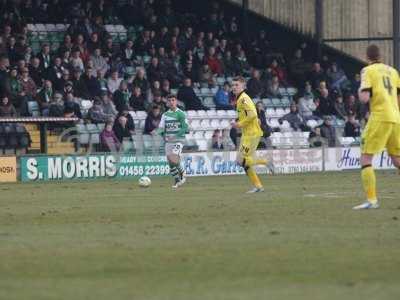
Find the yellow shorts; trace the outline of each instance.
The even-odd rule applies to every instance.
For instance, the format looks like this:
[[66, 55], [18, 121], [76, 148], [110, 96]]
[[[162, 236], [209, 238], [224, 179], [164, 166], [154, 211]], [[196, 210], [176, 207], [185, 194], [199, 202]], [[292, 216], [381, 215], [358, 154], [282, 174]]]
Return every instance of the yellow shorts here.
[[389, 122], [385, 122], [373, 120], [369, 120], [365, 129], [362, 136], [361, 145], [361, 153], [366, 154], [377, 154], [381, 152], [386, 148], [389, 154], [389, 155], [400, 156], [400, 124]]
[[260, 141], [261, 137], [255, 136], [242, 136], [241, 139], [239, 148], [237, 156], [237, 160], [238, 162], [242, 162], [246, 157], [249, 157], [253, 158], [254, 156]]

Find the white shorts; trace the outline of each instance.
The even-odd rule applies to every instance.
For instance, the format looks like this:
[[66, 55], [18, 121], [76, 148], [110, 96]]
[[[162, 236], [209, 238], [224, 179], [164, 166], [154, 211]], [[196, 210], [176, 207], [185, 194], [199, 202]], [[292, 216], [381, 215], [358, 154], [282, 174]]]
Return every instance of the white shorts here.
[[167, 156], [173, 154], [179, 156], [181, 155], [183, 148], [183, 144], [178, 142], [179, 143], [166, 143], [165, 146], [165, 152]]

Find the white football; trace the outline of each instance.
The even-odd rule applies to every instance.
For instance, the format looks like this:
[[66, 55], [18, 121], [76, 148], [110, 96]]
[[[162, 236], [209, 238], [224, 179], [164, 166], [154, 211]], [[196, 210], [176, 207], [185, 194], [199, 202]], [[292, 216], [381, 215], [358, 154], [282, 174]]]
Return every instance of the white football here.
[[149, 187], [151, 184], [151, 180], [150, 178], [146, 176], [143, 176], [139, 178], [139, 186], [142, 187]]

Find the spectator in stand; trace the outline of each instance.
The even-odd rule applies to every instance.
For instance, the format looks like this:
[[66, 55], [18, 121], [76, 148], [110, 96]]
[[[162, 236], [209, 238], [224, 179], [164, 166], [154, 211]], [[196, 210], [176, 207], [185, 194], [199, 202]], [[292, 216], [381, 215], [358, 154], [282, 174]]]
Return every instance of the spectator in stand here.
[[120, 151], [121, 147], [121, 143], [117, 136], [115, 134], [113, 130], [113, 121], [112, 123], [111, 121], [106, 123], [106, 125], [104, 129], [100, 135], [100, 139], [102, 147], [102, 150], [106, 152], [116, 152]]
[[65, 96], [64, 106], [64, 110], [65, 112], [69, 112], [69, 116], [72, 117], [76, 117], [80, 119], [82, 119], [82, 115], [80, 107], [80, 105], [76, 102], [75, 101], [74, 95], [71, 93], [67, 93]]
[[151, 63], [147, 70], [147, 76], [150, 82], [158, 81], [162, 80], [163, 74], [162, 69], [160, 65], [158, 57], [154, 57], [151, 59]]
[[63, 91], [66, 84], [66, 83], [70, 81], [70, 72], [68, 69], [64, 69], [62, 73], [62, 77], [60, 79], [53, 81], [50, 79], [51, 80], [53, 84], [54, 90], [59, 91]]
[[340, 94], [339, 93], [336, 97], [334, 105], [335, 115], [339, 118], [345, 121], [347, 114], [343, 100], [343, 96]]
[[301, 49], [297, 49], [294, 55], [294, 57], [289, 63], [289, 70], [292, 77], [297, 85], [300, 85], [309, 69], [308, 65], [305, 61], [303, 57], [303, 54]]
[[167, 106], [166, 102], [162, 97], [160, 92], [158, 91], [157, 90], [154, 94], [153, 100], [152, 103], [153, 106], [156, 105], [160, 108], [161, 114], [165, 112], [167, 110]]
[[29, 66], [29, 72], [31, 77], [34, 81], [36, 85], [37, 86], [41, 86], [43, 83], [44, 77], [45, 77], [43, 72], [41, 68], [40, 67], [40, 61], [38, 58], [34, 57], [33, 57]]
[[322, 88], [324, 89], [321, 89], [319, 98], [318, 99], [319, 101], [317, 107], [317, 115], [322, 116], [330, 115], [333, 113], [332, 102], [329, 92], [330, 91], [326, 88]]
[[317, 147], [327, 146], [328, 144], [327, 139], [321, 136], [321, 128], [319, 127], [317, 127], [313, 130], [315, 131], [311, 133], [309, 143], [310, 141], [310, 146], [314, 148]]
[[134, 48], [134, 44], [132, 40], [127, 40], [125, 46], [120, 55], [121, 58], [124, 62], [133, 60], [135, 56]]
[[359, 103], [356, 98], [353, 94], [349, 94], [346, 98], [345, 107], [347, 114], [353, 114], [359, 115], [359, 110], [360, 106]]
[[87, 44], [87, 48], [90, 53], [94, 53], [96, 50], [101, 48], [101, 43], [99, 39], [99, 36], [97, 32], [93, 32], [91, 35], [89, 40]]
[[110, 116], [105, 113], [103, 109], [102, 102], [100, 99], [95, 99], [93, 105], [89, 110], [88, 113], [88, 117], [91, 122], [95, 124], [101, 123], [105, 123], [110, 120]]
[[310, 93], [311, 89], [311, 87], [310, 83], [306, 83], [305, 91], [303, 97], [300, 98], [298, 102], [298, 107], [300, 116], [301, 116], [306, 123], [309, 120], [320, 120], [320, 118], [315, 115], [315, 110], [316, 112], [317, 107], [314, 101], [314, 97], [312, 93]]
[[357, 74], [355, 74], [354, 78], [351, 83], [351, 92], [354, 94], [358, 94], [358, 91], [360, 87], [361, 83], [361, 76], [358, 72]]
[[334, 126], [333, 125], [333, 121], [331, 116], [325, 116], [323, 125], [320, 128], [321, 132], [321, 136], [327, 139], [328, 145], [330, 147], [335, 147], [336, 145], [336, 131]]
[[40, 61], [40, 67], [43, 71], [47, 71], [48, 68], [50, 68], [51, 64], [50, 48], [49, 44], [44, 44], [41, 51], [37, 56]]
[[340, 91], [344, 88], [350, 85], [349, 84], [347, 77], [342, 69], [339, 68], [335, 62], [333, 62], [331, 67], [327, 72], [328, 81], [329, 85], [332, 89], [337, 89]]
[[193, 89], [191, 80], [190, 78], [186, 78], [185, 77], [183, 86], [179, 89], [177, 97], [179, 101], [182, 101], [185, 105], [185, 109], [188, 110], [208, 110], [208, 108], [204, 106], [199, 98], [198, 98]]
[[224, 74], [227, 76], [234, 76], [237, 74], [238, 70], [238, 68], [236, 64], [236, 61], [233, 59], [231, 51], [226, 51], [226, 52], [223, 58], [223, 64]]
[[216, 53], [216, 51], [214, 47], [210, 47], [208, 50], [208, 55], [206, 59], [205, 58], [206, 63], [209, 67], [212, 73], [217, 75], [221, 75], [223, 70], [222, 71], [222, 66], [221, 62]]
[[216, 107], [217, 110], [229, 110], [233, 109], [233, 107], [230, 103], [230, 86], [229, 82], [225, 82], [223, 86], [224, 87], [220, 87], [214, 98], [214, 100]]
[[131, 108], [135, 111], [146, 111], [147, 104], [145, 96], [142, 93], [140, 86], [134, 86], [132, 95], [130, 98], [129, 103]]
[[354, 114], [349, 114], [347, 118], [347, 122], [345, 124], [344, 133], [344, 137], [351, 137], [355, 138], [360, 136], [360, 125], [359, 123], [356, 119]]
[[101, 91], [100, 84], [95, 76], [93, 76], [93, 70], [91, 67], [87, 67], [85, 71], [85, 73], [82, 77], [82, 79], [86, 86], [87, 87], [88, 95], [90, 99], [94, 99], [97, 96], [99, 96]]
[[284, 121], [287, 121], [290, 125], [293, 130], [298, 131], [307, 131], [308, 129], [306, 126], [304, 121], [300, 115], [298, 111], [297, 105], [293, 102], [290, 106], [290, 112], [279, 119], [278, 120], [279, 124], [283, 124]]
[[84, 99], [88, 99], [91, 97], [90, 96], [86, 82], [83, 77], [81, 69], [77, 68], [73, 71], [73, 74], [72, 81], [68, 81], [65, 85], [67, 85], [70, 83], [72, 83], [73, 90], [76, 97]]
[[61, 79], [64, 69], [62, 66], [62, 61], [60, 57], [55, 57], [53, 61], [53, 62], [52, 66], [48, 69], [47, 74], [47, 78], [53, 82], [55, 82]]
[[35, 97], [37, 92], [37, 88], [35, 83], [31, 77], [29, 75], [29, 69], [25, 67], [25, 68], [22, 69], [22, 72], [20, 77], [19, 80], [22, 90], [27, 96], [31, 98]]
[[45, 110], [48, 110], [50, 102], [52, 101], [54, 92], [53, 90], [52, 83], [50, 80], [45, 80], [45, 81], [42, 88], [37, 95], [37, 97], [36, 98], [39, 105], [40, 110], [42, 113], [42, 115]]
[[199, 77], [198, 75], [199, 83], [200, 83], [202, 87], [207, 87], [213, 84], [213, 74], [210, 69], [209, 65], [205, 64], [206, 65], [203, 65], [199, 72]]
[[123, 142], [124, 139], [128, 139], [132, 140], [132, 136], [133, 132], [128, 128], [128, 120], [125, 116], [121, 115], [122, 116], [119, 116], [114, 124], [113, 129], [114, 132], [120, 143], [124, 143]]
[[312, 69], [309, 76], [309, 81], [310, 81], [313, 88], [315, 88], [319, 87], [321, 81], [322, 82], [326, 82], [328, 79], [326, 75], [324, 70], [322, 69], [320, 64], [319, 62], [315, 62], [312, 67]]
[[252, 98], [261, 98], [262, 95], [264, 95], [264, 86], [262, 81], [261, 80], [261, 75], [259, 70], [253, 68], [252, 73], [250, 80], [247, 83], [247, 94]]
[[247, 58], [244, 50], [240, 50], [238, 54], [235, 59], [236, 67], [237, 72], [241, 74], [242, 75], [248, 75], [248, 71], [250, 68], [250, 66], [247, 60]]
[[147, 93], [148, 89], [149, 89], [150, 85], [148, 81], [145, 77], [145, 72], [144, 68], [141, 68], [141, 67], [137, 69], [137, 72], [135, 78], [132, 83], [133, 86], [137, 86], [141, 88], [141, 90], [143, 93]]
[[278, 76], [273, 75], [271, 82], [268, 84], [266, 92], [266, 97], [271, 98], [282, 98], [282, 96], [280, 93], [280, 84]]
[[114, 120], [115, 118], [118, 114], [118, 112], [112, 100], [111, 99], [112, 93], [110, 96], [109, 92], [105, 91], [102, 91], [101, 94], [100, 98], [102, 102], [102, 107], [104, 112], [110, 120]]
[[9, 100], [10, 99], [6, 96], [2, 96], [1, 98], [0, 111], [0, 117], [15, 117], [17, 116], [17, 112], [15, 108]]
[[282, 83], [286, 85], [287, 84], [287, 80], [285, 71], [279, 64], [277, 59], [273, 59], [273, 60], [270, 67], [272, 75], [276, 75], [281, 83]]
[[8, 85], [4, 87], [4, 92], [6, 93], [10, 93], [10, 99], [12, 103], [17, 103], [18, 101], [17, 97], [18, 98], [21, 94], [22, 90], [22, 86], [20, 81], [18, 78], [18, 70], [15, 66], [10, 70], [9, 74], [9, 78], [5, 78], [4, 80], [7, 84]]
[[49, 106], [48, 112], [44, 111], [44, 115], [48, 114], [49, 117], [63, 117], [64, 115], [64, 105], [63, 96], [61, 93], [57, 92], [53, 94], [55, 95], [54, 96], [53, 99]]
[[215, 129], [213, 133], [212, 138], [211, 145], [212, 143], [212, 149], [217, 150], [222, 150], [224, 149], [222, 135], [220, 130], [219, 129]]
[[263, 148], [266, 148], [271, 145], [271, 142], [268, 140], [266, 140], [271, 134], [273, 130], [272, 129], [267, 123], [266, 114], [263, 103], [262, 101], [258, 101], [256, 105], [258, 119], [259, 119], [260, 126], [263, 132], [263, 138], [261, 142], [261, 143], [263, 146]]
[[119, 87], [123, 79], [119, 77], [119, 75], [118, 70], [114, 69], [111, 71], [111, 75], [107, 82], [107, 87], [109, 91], [113, 94]]
[[93, 68], [95, 72], [100, 71], [105, 73], [109, 70], [109, 66], [105, 58], [102, 56], [101, 51], [100, 45], [99, 45], [95, 47], [94, 52], [90, 57], [90, 59], [93, 63]]
[[157, 105], [153, 105], [151, 109], [146, 118], [145, 123], [143, 134], [150, 135], [155, 135], [156, 131], [159, 126], [161, 119], [161, 110], [159, 106]]
[[70, 64], [73, 69], [79, 69], [83, 72], [85, 70], [83, 61], [81, 57], [81, 53], [79, 49], [80, 48], [75, 48], [74, 50], [73, 48], [72, 56], [70, 59]]
[[[114, 103], [116, 108], [118, 112], [122, 112], [122, 110], [125, 106], [129, 106], [129, 102], [131, 97], [131, 94], [129, 90], [128, 89], [128, 85], [126, 81], [121, 81], [120, 85], [118, 90], [114, 92], [113, 97]], [[131, 107], [128, 108], [131, 109]]]

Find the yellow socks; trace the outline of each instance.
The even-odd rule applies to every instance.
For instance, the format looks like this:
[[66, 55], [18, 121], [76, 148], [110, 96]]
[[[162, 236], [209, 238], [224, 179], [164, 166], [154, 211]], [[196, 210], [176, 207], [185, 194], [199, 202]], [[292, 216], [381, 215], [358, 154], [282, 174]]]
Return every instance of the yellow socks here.
[[246, 157], [245, 161], [245, 165], [248, 167], [251, 167], [255, 165], [266, 165], [268, 162], [268, 160], [264, 159], [257, 159], [259, 158], [254, 159], [250, 157]]
[[246, 173], [250, 180], [256, 188], [262, 188], [262, 184], [260, 180], [253, 167], [248, 167]]
[[361, 176], [362, 182], [367, 198], [369, 202], [373, 203], [377, 202], [376, 191], [376, 179], [374, 170], [371, 165], [367, 165], [362, 167]]

